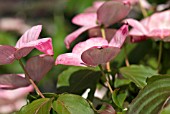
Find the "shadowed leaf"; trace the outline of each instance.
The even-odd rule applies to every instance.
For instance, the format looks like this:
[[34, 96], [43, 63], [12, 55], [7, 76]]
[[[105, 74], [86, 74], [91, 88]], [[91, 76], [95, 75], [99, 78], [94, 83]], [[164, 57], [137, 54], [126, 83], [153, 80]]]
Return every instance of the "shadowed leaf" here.
[[105, 2], [98, 10], [97, 13], [98, 23], [107, 27], [108, 26], [109, 26], [119, 21], [127, 16], [130, 10], [130, 8], [129, 4], [126, 4], [122, 2], [114, 1], [107, 1], [109, 2]]
[[11, 63], [15, 60], [14, 55], [14, 54], [16, 50], [14, 47], [5, 45], [0, 45], [0, 65], [6, 64], [10, 64]]
[[16, 89], [16, 88], [28, 86], [30, 83], [26, 80], [28, 79], [26, 79], [20, 75], [16, 74], [3, 74], [1, 75], [0, 76], [0, 88], [7, 89]]
[[26, 69], [33, 80], [39, 82], [49, 71], [53, 66], [54, 64], [54, 60], [52, 56], [48, 55], [38, 55], [40, 56], [35, 56], [29, 59], [26, 64]]

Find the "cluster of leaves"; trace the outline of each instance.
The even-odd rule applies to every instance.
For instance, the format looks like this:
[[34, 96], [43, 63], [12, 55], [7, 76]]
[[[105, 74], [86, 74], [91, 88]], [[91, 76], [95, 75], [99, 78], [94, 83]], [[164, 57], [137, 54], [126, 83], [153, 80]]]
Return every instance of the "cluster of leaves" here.
[[[154, 114], [158, 113], [165, 114], [169, 114], [170, 78], [168, 71], [170, 66], [167, 62], [168, 53], [167, 55], [166, 53], [170, 48], [168, 41], [170, 36], [170, 10], [162, 9], [166, 11], [158, 12], [152, 9], [152, 6], [147, 2], [143, 0], [112, 0], [108, 1], [97, 1], [90, 7], [84, 10], [83, 13], [76, 15], [72, 20], [73, 23], [82, 27], [66, 36], [65, 41], [66, 48], [70, 49], [72, 42], [82, 37], [82, 33], [88, 36], [85, 41], [80, 42], [73, 47], [71, 53], [65, 53], [58, 56], [54, 62], [53, 53], [52, 38], [46, 38], [38, 39], [42, 26], [40, 25], [35, 26], [25, 32], [18, 41], [15, 47], [7, 45], [0, 45], [0, 65], [11, 64], [15, 61], [18, 61], [24, 72], [24, 74], [0, 74], [0, 91], [11, 91], [22, 88], [21, 93], [27, 94], [34, 89], [38, 95], [35, 95], [30, 93], [27, 98], [28, 103], [19, 110], [16, 114], [82, 114], [148, 114]], [[59, 71], [52, 72], [58, 75], [56, 88], [57, 88], [55, 93], [41, 93], [37, 85], [52, 68], [55, 64]], [[133, 8], [137, 3], [140, 7], [145, 17], [140, 21], [136, 20], [130, 16], [129, 12], [133, 12]], [[34, 56], [28, 59], [24, 65], [21, 59], [29, 54], [34, 48], [45, 54]], [[10, 99], [10, 96], [4, 95], [4, 99]], [[128, 29], [129, 26], [133, 27], [129, 32]], [[124, 20], [122, 20], [128, 16], [131, 17]], [[158, 56], [155, 57], [155, 51]]]

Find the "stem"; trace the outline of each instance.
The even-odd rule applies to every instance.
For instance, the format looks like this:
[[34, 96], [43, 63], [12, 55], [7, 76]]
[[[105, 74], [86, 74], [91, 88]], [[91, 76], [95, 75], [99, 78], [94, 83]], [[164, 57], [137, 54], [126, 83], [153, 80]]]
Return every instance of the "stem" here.
[[103, 39], [106, 39], [106, 36], [105, 32], [104, 27], [101, 27], [101, 32]]
[[[103, 40], [104, 39], [106, 39], [106, 35], [105, 32], [104, 27], [101, 27], [101, 32]], [[111, 72], [110, 63], [111, 62], [107, 62], [106, 64], [106, 68], [108, 72]]]
[[160, 40], [159, 49], [158, 61], [158, 65], [157, 68], [159, 74], [161, 60], [162, 56], [162, 50], [163, 42], [161, 41]]
[[142, 7], [142, 3], [141, 0], [139, 0], [139, 3], [141, 11], [144, 17], [147, 17], [148, 16], [147, 12], [143, 6]]
[[112, 94], [113, 92], [113, 91], [108, 79], [107, 80], [107, 76], [105, 74], [103, 69], [101, 65], [99, 65], [99, 67], [101, 71], [103, 76], [105, 77], [107, 86], [109, 89]]
[[25, 73], [25, 75], [26, 77], [33, 86], [37, 93], [39, 95], [43, 98], [46, 98], [44, 96], [39, 89], [30, 76], [24, 66], [21, 60], [19, 58], [18, 62], [19, 60], [19, 63], [24, 71]]
[[128, 58], [126, 49], [126, 45], [125, 44], [124, 49], [125, 59], [125, 63], [127, 67], [130, 66]]

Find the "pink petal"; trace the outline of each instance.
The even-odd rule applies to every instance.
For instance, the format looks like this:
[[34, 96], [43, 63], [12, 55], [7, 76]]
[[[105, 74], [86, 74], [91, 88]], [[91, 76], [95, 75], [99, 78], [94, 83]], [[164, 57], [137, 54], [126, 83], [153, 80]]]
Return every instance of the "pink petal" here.
[[98, 23], [105, 26], [106, 27], [111, 25], [119, 21], [127, 16], [130, 10], [130, 5], [128, 4], [122, 3], [124, 2], [112, 1], [107, 1], [109, 2], [105, 2], [98, 10], [97, 13]]
[[1, 74], [0, 77], [0, 88], [3, 89], [1, 88], [6, 89], [15, 89], [16, 88], [28, 86], [30, 84], [29, 81], [20, 75], [16, 74]]
[[37, 40], [40, 34], [42, 27], [42, 25], [38, 25], [36, 26], [35, 26], [25, 32], [21, 37], [16, 44], [15, 48], [16, 46], [16, 48], [20, 48], [24, 47], [25, 43], [29, 43], [28, 42]]
[[27, 43], [26, 46], [29, 47], [34, 47], [40, 51], [43, 52], [48, 55], [53, 55], [54, 53], [53, 54], [52, 40], [51, 38], [43, 38], [41, 39]]
[[28, 43], [25, 43], [24, 47], [19, 49], [15, 52], [15, 58], [18, 59], [19, 59], [26, 56], [27, 55], [31, 52], [33, 48], [35, 48], [42, 52], [43, 52], [48, 55], [53, 55], [53, 54], [52, 39], [50, 38], [42, 38], [44, 39], [35, 40], [37, 41], [32, 41]]
[[83, 42], [78, 43], [74, 48], [73, 47], [72, 53], [76, 53], [76, 54], [80, 55], [86, 50], [92, 47], [97, 46], [101, 46], [108, 45], [108, 44], [107, 40], [104, 39], [100, 37], [95, 37], [97, 38], [91, 38]]
[[72, 23], [73, 23], [77, 25], [84, 26], [97, 26], [97, 14], [95, 13], [82, 13], [77, 15], [72, 19]]
[[54, 60], [52, 56], [48, 55], [38, 55], [40, 56], [35, 56], [29, 59], [26, 63], [26, 69], [28, 73], [33, 80], [38, 82], [50, 71], [54, 64]]
[[170, 29], [154, 29], [156, 30], [152, 30], [150, 33], [149, 32], [147, 36], [153, 38], [153, 39], [156, 38], [163, 39], [169, 36], [170, 36]]
[[31, 85], [29, 86], [20, 88], [11, 90], [8, 90], [0, 89], [0, 113], [3, 114], [8, 114], [6, 113], [10, 114], [14, 112], [15, 111], [19, 110], [22, 106], [26, 105], [27, 101], [26, 103], [26, 99], [25, 99], [28, 94], [33, 91], [33, 87]]
[[128, 34], [128, 25], [124, 24], [126, 25], [124, 25], [117, 31], [112, 39], [109, 44], [111, 46], [121, 48]]
[[95, 27], [97, 26], [85, 26], [83, 27], [82, 27], [68, 35], [65, 39], [64, 43], [65, 43], [67, 49], [71, 48], [70, 47], [70, 44], [81, 34], [87, 30], [91, 28]]
[[156, 13], [149, 17], [149, 24], [147, 25], [149, 29], [149, 31], [151, 31], [155, 29], [170, 29], [170, 10], [166, 10], [168, 11], [164, 11], [162, 12]]
[[88, 65], [95, 66], [102, 64], [104, 64], [110, 61], [119, 53], [120, 49], [115, 47], [106, 47], [108, 46], [104, 47], [99, 47], [95, 46], [97, 47], [93, 47], [87, 50], [82, 53], [81, 57], [84, 63]]
[[55, 62], [55, 65], [61, 64], [66, 65], [81, 66], [85, 66], [82, 60], [81, 59], [80, 55], [79, 55], [72, 53], [65, 53], [67, 54], [62, 54], [58, 56]]
[[138, 21], [134, 19], [126, 19], [125, 22], [126, 22], [135, 29], [137, 29], [137, 31], [138, 31], [142, 33], [144, 34], [142, 35], [146, 35], [148, 32], [147, 28], [144, 27], [146, 26], [144, 26]]
[[14, 54], [16, 50], [14, 47], [5, 45], [0, 45], [0, 65], [7, 64], [8, 64], [12, 63], [15, 59]]

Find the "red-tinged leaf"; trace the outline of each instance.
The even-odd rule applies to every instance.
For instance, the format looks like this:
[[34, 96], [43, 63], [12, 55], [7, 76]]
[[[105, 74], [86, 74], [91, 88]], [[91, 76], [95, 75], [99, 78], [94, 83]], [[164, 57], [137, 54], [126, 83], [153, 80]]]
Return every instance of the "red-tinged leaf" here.
[[14, 54], [16, 50], [14, 47], [5, 45], [0, 45], [0, 65], [7, 64], [8, 64], [12, 63], [15, 59]]
[[[88, 32], [90, 38], [93, 37], [102, 37], [101, 30], [99, 27], [95, 27], [97, 28], [90, 29]], [[105, 31], [107, 41], [110, 42], [110, 41], [113, 37], [116, 32], [116, 29], [114, 29], [106, 28]]]
[[115, 57], [117, 57], [115, 56], [119, 53], [120, 49], [115, 47], [110, 47], [106, 46], [108, 47], [93, 47], [87, 50], [82, 53], [81, 57], [84, 63], [88, 64], [86, 65], [96, 66], [100, 64], [103, 64], [108, 62]]
[[124, 2], [112, 1], [107, 1], [109, 2], [105, 2], [98, 10], [97, 13], [98, 23], [105, 26], [106, 27], [111, 25], [119, 21], [127, 16], [130, 10], [130, 5], [128, 4], [122, 3]]
[[58, 56], [55, 62], [55, 65], [61, 64], [66, 65], [80, 66], [84, 66], [83, 61], [81, 59], [80, 55], [79, 55], [72, 53], [65, 53], [67, 54], [62, 54]]
[[95, 13], [82, 13], [77, 15], [72, 19], [72, 23], [73, 23], [77, 25], [84, 26], [97, 26], [97, 14]]
[[111, 105], [107, 104], [104, 110], [101, 111], [100, 114], [116, 114], [116, 111], [115, 110]]
[[149, 38], [145, 36], [140, 35], [142, 36], [138, 35], [140, 36], [137, 36], [133, 35], [133, 37], [132, 35], [130, 41], [133, 42], [138, 42], [143, 41]]
[[116, 32], [114, 36], [111, 40], [109, 44], [111, 46], [121, 48], [128, 34], [128, 25], [124, 24], [126, 25], [124, 25]]
[[26, 69], [28, 72], [28, 73], [33, 80], [39, 82], [48, 72], [53, 66], [54, 64], [54, 60], [52, 56], [48, 55], [38, 55], [40, 56], [35, 56], [29, 59], [26, 64]]
[[17, 60], [18, 58], [18, 60], [22, 58], [23, 57], [27, 56], [34, 48], [35, 47], [25, 47], [21, 48], [15, 51], [14, 55]]
[[73, 48], [72, 53], [75, 53], [80, 55], [86, 50], [92, 47], [97, 46], [101, 47], [102, 46], [107, 46], [108, 44], [107, 40], [104, 39], [100, 37], [95, 37], [97, 38], [91, 38], [83, 42], [78, 43], [78, 44]]
[[25, 46], [25, 43], [29, 43], [28, 42], [37, 40], [40, 34], [42, 27], [42, 25], [38, 25], [36, 26], [35, 26], [25, 32], [21, 37], [16, 44], [16, 48], [21, 48]]
[[0, 88], [3, 89], [13, 89], [21, 87], [25, 87], [29, 85], [30, 84], [29, 81], [22, 76], [17, 74], [4, 74], [0, 75]]
[[97, 25], [93, 26], [84, 26], [73, 32], [66, 36], [65, 40], [64, 41], [65, 44], [67, 49], [71, 48], [70, 47], [70, 44], [81, 34], [87, 30], [91, 28], [97, 27], [95, 26]]

